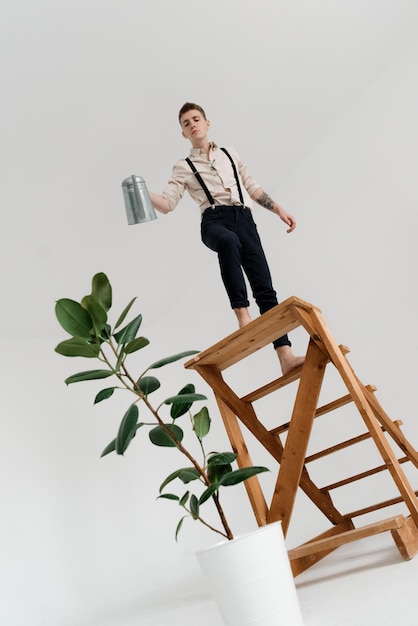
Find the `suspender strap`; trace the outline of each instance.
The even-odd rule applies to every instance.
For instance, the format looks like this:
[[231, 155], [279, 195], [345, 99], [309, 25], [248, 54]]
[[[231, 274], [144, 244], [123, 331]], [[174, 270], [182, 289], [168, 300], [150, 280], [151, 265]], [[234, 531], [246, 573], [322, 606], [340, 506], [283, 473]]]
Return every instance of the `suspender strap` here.
[[192, 162], [189, 158], [186, 158], [186, 160], [196, 177], [203, 189], [211, 206], [214, 206], [215, 204], [214, 200], [200, 174]]
[[239, 180], [237, 171], [236, 166], [232, 158], [226, 149], [222, 147], [221, 150], [226, 154], [230, 161], [232, 166], [237, 185], [239, 195], [242, 206], [244, 206], [245, 205], [243, 196]]
[[[211, 207], [215, 206], [215, 202], [206, 185], [202, 177], [194, 165], [190, 158], [186, 158], [186, 161], [192, 170], [205, 193]], [[231, 156], [225, 148], [220, 148], [226, 155], [229, 159], [231, 163], [233, 169], [234, 175], [237, 185], [239, 196], [242, 206], [245, 206], [244, 200], [243, 196], [236, 166]]]

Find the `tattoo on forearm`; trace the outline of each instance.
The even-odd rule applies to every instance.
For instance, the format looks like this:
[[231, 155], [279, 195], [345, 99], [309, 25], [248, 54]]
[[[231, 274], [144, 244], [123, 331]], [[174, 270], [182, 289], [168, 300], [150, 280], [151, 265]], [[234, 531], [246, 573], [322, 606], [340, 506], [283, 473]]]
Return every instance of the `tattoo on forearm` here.
[[263, 191], [262, 195], [257, 199], [258, 204], [259, 204], [269, 210], [273, 209], [274, 202], [270, 196]]

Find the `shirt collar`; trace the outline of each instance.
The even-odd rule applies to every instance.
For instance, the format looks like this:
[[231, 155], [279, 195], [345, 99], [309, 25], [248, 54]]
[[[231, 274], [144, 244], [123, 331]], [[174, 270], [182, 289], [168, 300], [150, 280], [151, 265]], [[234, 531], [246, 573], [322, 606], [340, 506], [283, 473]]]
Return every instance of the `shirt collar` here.
[[[205, 151], [198, 148], [191, 148], [190, 152], [190, 156], [192, 156], [196, 157], [202, 155], [206, 155]], [[210, 149], [211, 150], [217, 149], [218, 147], [216, 143], [212, 141], [212, 142], [209, 143]]]

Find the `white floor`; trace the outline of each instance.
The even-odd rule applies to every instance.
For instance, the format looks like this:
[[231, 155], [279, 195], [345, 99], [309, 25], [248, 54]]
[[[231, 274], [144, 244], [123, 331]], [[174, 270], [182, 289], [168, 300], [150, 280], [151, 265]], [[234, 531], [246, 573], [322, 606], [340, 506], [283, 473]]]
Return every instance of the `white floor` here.
[[[393, 626], [399, 624], [403, 626], [418, 626], [418, 556], [410, 561], [402, 560], [389, 532], [341, 547], [296, 578], [298, 597], [306, 626]], [[161, 596], [146, 607], [142, 606], [139, 614], [119, 617], [119, 626], [197, 626], [223, 626], [222, 620], [212, 599], [200, 591], [188, 587], [188, 591], [174, 588], [171, 593], [166, 589], [162, 590]], [[276, 626], [293, 626], [290, 624], [279, 624]]]

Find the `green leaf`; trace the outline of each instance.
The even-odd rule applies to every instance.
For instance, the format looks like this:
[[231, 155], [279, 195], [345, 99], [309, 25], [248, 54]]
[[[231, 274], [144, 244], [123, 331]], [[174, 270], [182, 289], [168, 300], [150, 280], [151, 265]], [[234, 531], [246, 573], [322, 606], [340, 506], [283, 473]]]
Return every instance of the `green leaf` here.
[[110, 453], [116, 450], [116, 438], [115, 438], [107, 445], [101, 454], [101, 457], [103, 457]]
[[214, 464], [223, 465], [229, 463], [231, 463], [235, 461], [237, 457], [237, 454], [232, 452], [224, 452], [222, 453], [215, 453], [210, 456], [207, 461], [208, 465]]
[[134, 297], [125, 308], [122, 313], [119, 317], [115, 325], [115, 329], [119, 327], [122, 324], [131, 308], [136, 299], [136, 297]]
[[171, 482], [176, 479], [183, 470], [181, 469], [180, 469], [173, 472], [164, 480], [159, 489], [159, 493], [163, 492], [162, 491], [165, 487], [167, 485]]
[[110, 387], [112, 388], [106, 388], [100, 391], [96, 396], [94, 402], [94, 404], [96, 404], [111, 397], [115, 391], [115, 387]]
[[198, 519], [199, 515], [199, 503], [197, 498], [193, 493], [190, 499], [190, 510], [192, 514], [192, 516], [194, 520]]
[[123, 351], [127, 354], [129, 354], [139, 350], [146, 346], [150, 343], [148, 339], [144, 337], [140, 337], [135, 339], [126, 345], [124, 346]]
[[210, 430], [211, 420], [207, 407], [203, 407], [197, 414], [193, 416], [193, 428], [200, 441], [208, 434]]
[[212, 454], [209, 458], [207, 462], [207, 474], [209, 479], [211, 483], [219, 483], [224, 475], [231, 473], [232, 469], [231, 463], [235, 460], [237, 455], [234, 453], [226, 452], [228, 453], [218, 453]]
[[182, 497], [179, 502], [179, 505], [184, 507], [188, 500], [190, 493], [188, 490]]
[[114, 371], [106, 370], [91, 370], [87, 371], [84, 371], [73, 375], [64, 380], [67, 385], [77, 382], [85, 381], [90, 380], [100, 379], [112, 376]]
[[161, 386], [160, 381], [154, 377], [149, 376], [148, 378], [144, 376], [137, 381], [136, 385], [142, 392], [146, 396], [155, 391]]
[[199, 503], [200, 505], [207, 501], [219, 488], [219, 483], [214, 483], [208, 488], [203, 492], [199, 499]]
[[194, 350], [192, 351], [188, 351], [173, 355], [157, 361], [151, 365], [148, 369], [154, 369], [159, 368], [165, 365], [176, 361], [186, 357], [186, 356], [193, 355], [199, 353], [199, 351]]
[[132, 404], [128, 409], [123, 418], [116, 438], [116, 453], [123, 455], [129, 445], [137, 430], [138, 413], [138, 408], [136, 404]]
[[[173, 402], [170, 412], [170, 416], [174, 419], [176, 419], [187, 412], [193, 404], [193, 401], [188, 401], [184, 402], [184, 398], [179, 402]], [[194, 393], [195, 389], [194, 384], [188, 384], [179, 391], [178, 397], [187, 394]]]
[[70, 299], [64, 298], [57, 301], [55, 307], [55, 313], [58, 321], [64, 330], [74, 337], [80, 337], [86, 339], [90, 339], [93, 328], [93, 321], [88, 311], [77, 302]]
[[92, 280], [92, 295], [95, 297], [106, 312], [111, 308], [112, 304], [112, 288], [110, 283], [105, 273], [96, 273]]
[[55, 347], [55, 352], [64, 356], [71, 357], [76, 357], [97, 358], [100, 352], [100, 348], [99, 344], [91, 343], [79, 337], [73, 337], [69, 339], [61, 342]]
[[207, 397], [201, 394], [191, 393], [184, 393], [184, 394], [173, 396], [168, 398], [164, 400], [164, 404], [184, 404], [188, 403], [192, 404], [195, 401], [203, 400], [207, 400]]
[[177, 470], [173, 472], [164, 480], [159, 489], [159, 493], [163, 492], [162, 491], [169, 483], [178, 478], [185, 484], [187, 484], [192, 481], [200, 478], [200, 474], [197, 469], [193, 467], [183, 468]]
[[107, 323], [103, 329], [101, 334], [100, 337], [101, 340], [107, 340], [111, 338], [111, 334], [112, 330], [110, 325]]
[[180, 519], [180, 520], [176, 528], [175, 537], [176, 542], [178, 538], [178, 535], [182, 527], [184, 519], [185, 519], [190, 516], [186, 515]]
[[228, 473], [223, 476], [220, 481], [220, 485], [225, 486], [232, 486], [240, 483], [257, 474], [264, 472], [269, 471], [267, 467], [253, 466], [239, 469]]
[[186, 468], [182, 470], [180, 470], [178, 477], [184, 484], [188, 484], [188, 483], [193, 481], [194, 480], [200, 479], [201, 476], [199, 472], [196, 468], [192, 467], [190, 468]]
[[133, 341], [136, 337], [136, 335], [142, 322], [142, 315], [140, 314], [135, 318], [126, 326], [121, 330], [117, 333], [113, 335], [119, 346], [120, 345], [127, 344]]
[[96, 297], [92, 295], [88, 295], [82, 299], [81, 304], [89, 313], [93, 321], [93, 325], [95, 334], [98, 338], [102, 334], [102, 330], [106, 328], [107, 318], [107, 314], [105, 310]]
[[157, 499], [162, 498], [172, 500], [179, 501], [179, 497], [177, 495], [171, 494], [162, 494], [158, 496]]
[[210, 483], [214, 484], [215, 483], [219, 483], [224, 475], [228, 474], [232, 472], [232, 466], [228, 463], [224, 464], [220, 464], [211, 463], [213, 464], [208, 464], [207, 469], [207, 475], [209, 479]]
[[166, 430], [167, 429], [171, 431], [178, 441], [182, 442], [183, 436], [183, 431], [179, 427], [174, 424], [166, 424], [166, 429], [165, 429], [161, 426], [157, 426], [149, 431], [149, 437], [151, 441], [154, 445], [165, 447], [175, 447], [177, 445], [170, 435], [168, 434]]
[[119, 373], [120, 371], [121, 365], [126, 357], [125, 353], [121, 350], [118, 357], [117, 361], [115, 365], [115, 371]]

